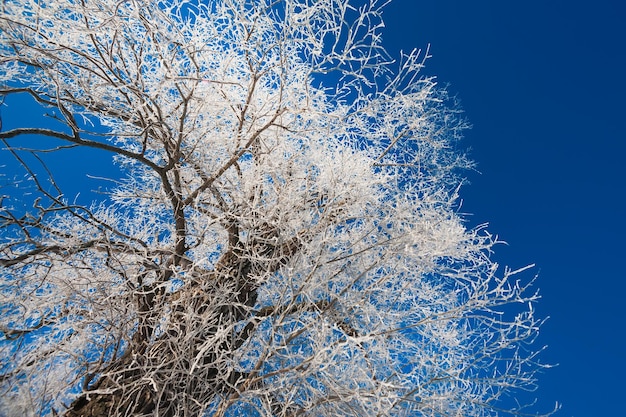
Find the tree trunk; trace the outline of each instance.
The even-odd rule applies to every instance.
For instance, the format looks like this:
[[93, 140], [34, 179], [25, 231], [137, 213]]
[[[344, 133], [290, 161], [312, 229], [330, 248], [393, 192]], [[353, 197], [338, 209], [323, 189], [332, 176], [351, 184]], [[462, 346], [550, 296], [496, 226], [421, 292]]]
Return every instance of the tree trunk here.
[[[254, 323], [249, 321], [240, 331], [225, 334], [224, 329], [233, 329], [235, 325], [249, 319], [257, 299], [258, 284], [248, 278], [251, 272], [275, 271], [300, 248], [299, 240], [292, 239], [276, 248], [266, 243], [256, 245], [254, 252], [269, 255], [263, 265], [252, 264], [252, 255], [241, 249], [235, 248], [223, 254], [213, 270], [197, 276], [183, 288], [172, 294], [157, 294], [156, 290], [144, 292], [138, 310], [143, 310], [138, 329], [124, 355], [109, 365], [95, 383], [87, 388], [68, 408], [64, 417], [105, 417], [121, 415], [146, 416], [155, 415], [169, 417], [184, 415], [194, 416], [202, 411], [197, 400], [209, 401], [219, 395], [228, 397], [245, 375], [224, 365], [252, 334]], [[170, 312], [167, 328], [155, 337], [157, 322], [166, 311]], [[210, 349], [202, 349], [211, 340], [217, 341]], [[201, 391], [200, 398], [193, 395]]]

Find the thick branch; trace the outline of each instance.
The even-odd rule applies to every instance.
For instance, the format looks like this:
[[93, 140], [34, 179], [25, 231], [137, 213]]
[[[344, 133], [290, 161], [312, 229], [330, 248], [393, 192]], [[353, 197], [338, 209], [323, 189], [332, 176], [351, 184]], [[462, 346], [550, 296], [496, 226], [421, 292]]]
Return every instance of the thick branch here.
[[115, 146], [100, 142], [82, 139], [77, 135], [72, 135], [44, 128], [17, 128], [4, 132], [0, 132], [0, 139], [10, 139], [25, 135], [40, 135], [54, 138], [69, 142], [86, 147], [104, 150], [133, 159], [151, 168], [158, 172], [162, 168], [142, 155]]

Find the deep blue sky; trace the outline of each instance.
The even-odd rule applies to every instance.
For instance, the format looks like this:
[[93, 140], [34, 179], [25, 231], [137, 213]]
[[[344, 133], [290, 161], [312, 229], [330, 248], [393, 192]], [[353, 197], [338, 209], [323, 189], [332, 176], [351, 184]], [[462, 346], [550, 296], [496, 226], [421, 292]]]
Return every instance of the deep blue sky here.
[[559, 417], [622, 416], [626, 373], [626, 349], [622, 341], [625, 324], [626, 273], [624, 268], [626, 225], [626, 15], [626, 3], [620, 0], [573, 1], [557, 0], [500, 1], [494, 0], [394, 0], [384, 14], [387, 26], [384, 39], [391, 53], [431, 45], [431, 55], [423, 74], [434, 75], [459, 98], [473, 129], [466, 134], [466, 142], [481, 174], [470, 174], [471, 184], [462, 191], [464, 212], [472, 213], [470, 224], [490, 222], [490, 230], [509, 243], [496, 251], [496, 259], [515, 268], [536, 262], [543, 298], [536, 310], [550, 318], [542, 329], [539, 342], [549, 346], [542, 358], [559, 366], [543, 373], [537, 395], [544, 410], [556, 401], [563, 404]]

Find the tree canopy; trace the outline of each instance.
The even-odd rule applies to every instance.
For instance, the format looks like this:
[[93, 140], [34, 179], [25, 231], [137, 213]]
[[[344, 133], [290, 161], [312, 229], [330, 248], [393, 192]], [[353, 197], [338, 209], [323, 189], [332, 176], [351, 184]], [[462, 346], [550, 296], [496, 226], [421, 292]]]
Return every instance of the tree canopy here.
[[[520, 389], [533, 389], [541, 366], [531, 345], [542, 321], [533, 314], [537, 293], [529, 290], [532, 280], [512, 278], [517, 272], [499, 268], [489, 257], [497, 241], [484, 227], [468, 228], [458, 210], [458, 194], [464, 169], [472, 166], [456, 145], [465, 124], [456, 106], [434, 80], [419, 73], [428, 54], [417, 51], [391, 59], [381, 41], [383, 1], [319, 0], [136, 1], [132, 0], [9, 0], [0, 5], [0, 93], [5, 99], [27, 95], [50, 122], [1, 129], [4, 158], [11, 155], [31, 179], [36, 199], [19, 192], [2, 193], [0, 221], [0, 397], [7, 415], [124, 416], [344, 415], [481, 416], [525, 413], [526, 407], [500, 401]], [[87, 206], [63, 193], [45, 159], [74, 147], [93, 148], [103, 158], [113, 157], [119, 170], [105, 196]]]

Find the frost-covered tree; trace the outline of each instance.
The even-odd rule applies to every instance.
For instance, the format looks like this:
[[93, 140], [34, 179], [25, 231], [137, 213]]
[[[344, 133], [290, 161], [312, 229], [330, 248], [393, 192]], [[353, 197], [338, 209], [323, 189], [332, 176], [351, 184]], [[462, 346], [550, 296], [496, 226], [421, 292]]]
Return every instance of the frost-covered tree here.
[[[0, 89], [3, 97], [28, 96], [50, 117], [50, 122], [2, 129], [3, 158], [14, 157], [30, 175], [37, 199], [8, 190], [1, 199], [0, 271], [0, 414], [87, 416], [371, 416], [487, 416], [524, 413], [525, 407], [501, 400], [519, 389], [533, 389], [540, 366], [531, 345], [540, 323], [532, 313], [537, 294], [489, 259], [495, 240], [484, 228], [468, 229], [458, 211], [459, 176], [469, 163], [454, 147], [464, 125], [453, 104], [431, 79], [420, 76], [424, 54], [415, 52], [391, 61], [381, 45], [381, 0], [161, 0], [5, 0], [0, 7]], [[114, 158], [120, 171], [107, 195], [88, 207], [64, 195], [49, 172], [34, 165], [44, 152], [63, 152], [68, 147], [88, 147]]]

